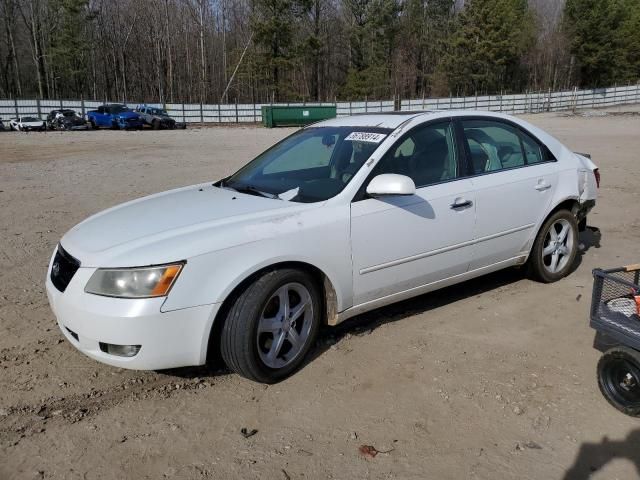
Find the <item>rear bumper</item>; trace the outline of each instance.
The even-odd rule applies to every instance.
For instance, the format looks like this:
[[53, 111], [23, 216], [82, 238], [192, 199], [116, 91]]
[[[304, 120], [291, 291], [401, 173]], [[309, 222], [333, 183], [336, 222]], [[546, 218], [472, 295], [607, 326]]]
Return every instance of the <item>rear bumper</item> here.
[[586, 200], [580, 204], [578, 211], [576, 213], [576, 218], [578, 222], [581, 232], [586, 228], [586, 222], [587, 216], [592, 209], [595, 205], [596, 201], [594, 200]]
[[[114, 366], [131, 369], [152, 370], [199, 365], [206, 363], [209, 335], [219, 304], [204, 305], [167, 312], [160, 310], [166, 298], [134, 299], [122, 299], [105, 297], [84, 293], [84, 287], [95, 269], [91, 268], [79, 268], [63, 294], [52, 284], [49, 270], [46, 281], [46, 290], [50, 305], [62, 333], [73, 346], [92, 359]], [[140, 345], [140, 351], [130, 358], [106, 353], [100, 343], [116, 345]]]

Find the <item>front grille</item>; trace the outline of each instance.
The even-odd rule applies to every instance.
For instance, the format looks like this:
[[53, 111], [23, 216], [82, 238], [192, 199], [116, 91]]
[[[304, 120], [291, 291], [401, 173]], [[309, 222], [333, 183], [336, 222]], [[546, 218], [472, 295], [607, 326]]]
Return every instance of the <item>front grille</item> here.
[[76, 272], [80, 266], [80, 262], [69, 254], [59, 245], [52, 265], [50, 277], [53, 284], [59, 291], [64, 292]]

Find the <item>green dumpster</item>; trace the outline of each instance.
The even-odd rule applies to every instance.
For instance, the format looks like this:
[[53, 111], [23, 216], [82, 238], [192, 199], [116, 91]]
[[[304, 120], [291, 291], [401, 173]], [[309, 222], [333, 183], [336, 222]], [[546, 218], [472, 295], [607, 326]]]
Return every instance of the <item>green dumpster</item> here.
[[336, 106], [286, 106], [272, 105], [270, 106], [262, 106], [262, 118], [264, 126], [270, 128], [284, 126], [303, 126], [312, 123], [336, 117]]

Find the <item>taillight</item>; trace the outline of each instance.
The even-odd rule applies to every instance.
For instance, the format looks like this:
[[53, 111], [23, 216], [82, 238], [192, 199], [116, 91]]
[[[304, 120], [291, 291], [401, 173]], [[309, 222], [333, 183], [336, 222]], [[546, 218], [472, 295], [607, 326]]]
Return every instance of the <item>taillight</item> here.
[[601, 179], [599, 170], [597, 167], [593, 172], [596, 180], [597, 188], [599, 188]]

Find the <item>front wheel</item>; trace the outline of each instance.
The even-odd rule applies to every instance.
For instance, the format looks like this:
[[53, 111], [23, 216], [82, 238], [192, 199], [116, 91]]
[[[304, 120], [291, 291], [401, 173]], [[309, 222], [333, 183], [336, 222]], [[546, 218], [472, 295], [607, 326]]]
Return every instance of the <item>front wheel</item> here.
[[575, 216], [567, 210], [559, 210], [547, 219], [538, 233], [529, 257], [529, 273], [536, 279], [545, 283], [549, 283], [557, 281], [569, 274], [573, 265], [577, 253], [578, 243], [578, 226]]
[[316, 338], [322, 318], [322, 305], [319, 289], [314, 279], [303, 271], [292, 269], [283, 269], [268, 272], [259, 277], [237, 297], [227, 316], [221, 333], [220, 348], [222, 357], [228, 367], [235, 372], [251, 380], [264, 383], [275, 383], [290, 375], [302, 366], [305, 358]]
[[640, 416], [640, 352], [626, 347], [613, 347], [605, 352], [599, 361], [597, 369], [598, 377], [598, 384], [601, 392], [610, 404], [620, 411], [628, 415], [636, 417]]

